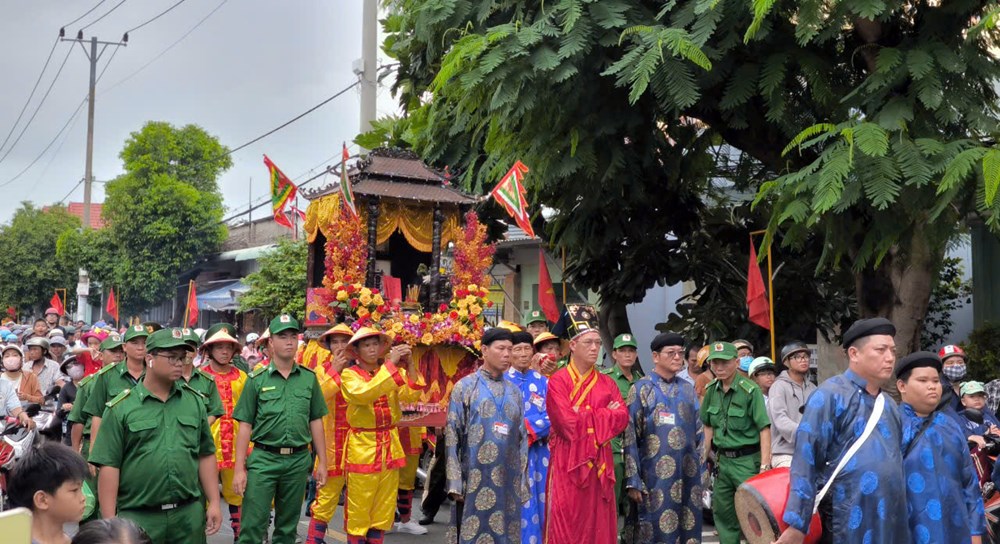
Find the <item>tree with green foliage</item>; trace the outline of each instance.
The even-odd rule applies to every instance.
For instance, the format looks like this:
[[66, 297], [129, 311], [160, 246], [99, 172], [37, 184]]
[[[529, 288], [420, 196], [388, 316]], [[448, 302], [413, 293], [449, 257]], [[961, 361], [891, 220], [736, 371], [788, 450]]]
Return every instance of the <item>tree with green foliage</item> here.
[[640, 0], [471, 1], [395, 0], [389, 3], [384, 49], [400, 62], [396, 91], [407, 114], [402, 134], [423, 157], [462, 172], [461, 182], [471, 190], [489, 188], [517, 158], [532, 167], [528, 185], [534, 201], [559, 210], [547, 233], [573, 257], [572, 276], [610, 301], [637, 300], [653, 282], [676, 279], [685, 242], [696, 232], [713, 153], [722, 144], [745, 158], [751, 172], [746, 179], [768, 221], [768, 240], [796, 249], [814, 243], [821, 251], [816, 270], [843, 266], [851, 271], [858, 314], [887, 316], [897, 324], [901, 352], [916, 349], [936, 273], [949, 243], [973, 214], [998, 230], [1000, 154], [992, 142], [998, 125], [996, 80], [1000, 74], [1000, 61], [988, 51], [998, 41], [995, 6], [988, 3], [845, 0], [832, 4], [815, 0], [680, 0], [663, 3]]
[[77, 264], [71, 260], [59, 257], [56, 250], [57, 242], [61, 236], [68, 232], [75, 232], [82, 226], [79, 218], [68, 213], [65, 207], [55, 206], [45, 210], [34, 207], [30, 202], [24, 202], [15, 212], [10, 224], [0, 227], [0, 253], [7, 264], [0, 282], [0, 301], [4, 308], [13, 305], [21, 316], [34, 315], [40, 316], [49, 303], [56, 289], [66, 289], [67, 303], [74, 301], [78, 273]]
[[106, 184], [102, 217], [107, 227], [99, 231], [67, 236], [60, 244], [64, 254], [71, 256], [89, 271], [92, 279], [115, 289], [123, 315], [137, 313], [175, 296], [179, 276], [216, 251], [225, 239], [222, 198], [217, 186], [217, 178], [232, 165], [226, 149], [215, 137], [194, 125], [177, 128], [163, 122], [149, 122], [140, 131], [132, 133], [121, 152], [125, 173]]
[[308, 244], [304, 241], [291, 241], [279, 238], [277, 248], [260, 259], [259, 270], [248, 275], [244, 280], [250, 289], [239, 297], [238, 303], [240, 312], [259, 311], [266, 319], [284, 313], [291, 314], [301, 321], [304, 315], [307, 280], [307, 268]]

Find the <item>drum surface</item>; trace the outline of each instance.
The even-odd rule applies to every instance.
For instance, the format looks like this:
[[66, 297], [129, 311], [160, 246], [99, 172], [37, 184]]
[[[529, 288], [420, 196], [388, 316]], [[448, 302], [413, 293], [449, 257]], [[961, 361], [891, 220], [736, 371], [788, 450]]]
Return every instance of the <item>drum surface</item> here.
[[[736, 492], [734, 500], [737, 514], [744, 536], [749, 544], [769, 544], [777, 539], [787, 526], [781, 519], [783, 515], [789, 490], [789, 468], [777, 468], [755, 476], [740, 485]], [[818, 515], [814, 515], [804, 542], [808, 544], [815, 544], [822, 533], [821, 525]]]

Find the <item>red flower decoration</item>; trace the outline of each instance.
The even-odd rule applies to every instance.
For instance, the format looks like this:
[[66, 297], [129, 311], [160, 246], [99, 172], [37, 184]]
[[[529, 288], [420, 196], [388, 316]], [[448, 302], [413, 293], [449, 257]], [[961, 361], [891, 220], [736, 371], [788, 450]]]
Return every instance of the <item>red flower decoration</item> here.
[[356, 309], [359, 306], [360, 302], [359, 300], [355, 298], [350, 300], [350, 305], [352, 309]]
[[442, 303], [439, 307], [439, 312], [442, 313], [446, 311], [447, 311], [448, 306], [446, 304]]

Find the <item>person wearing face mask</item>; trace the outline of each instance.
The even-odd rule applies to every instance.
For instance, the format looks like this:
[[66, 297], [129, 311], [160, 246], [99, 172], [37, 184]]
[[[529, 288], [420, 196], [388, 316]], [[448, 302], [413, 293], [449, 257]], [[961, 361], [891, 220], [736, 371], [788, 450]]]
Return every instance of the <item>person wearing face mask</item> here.
[[941, 403], [942, 407], [950, 408], [955, 413], [962, 410], [960, 390], [961, 382], [965, 379], [967, 372], [967, 356], [961, 347], [954, 345], [946, 345], [940, 349], [938, 355], [942, 361], [942, 394]]
[[18, 399], [23, 403], [44, 403], [44, 396], [41, 391], [37, 377], [32, 373], [23, 371], [23, 353], [18, 346], [6, 346], [2, 352], [2, 360], [4, 371], [0, 378], [11, 383], [16, 391]]
[[16, 418], [20, 424], [30, 428], [34, 428], [34, 422], [22, 409], [18, 393], [14, 385], [9, 381], [5, 379], [0, 379], [0, 416]]
[[[77, 395], [80, 382], [84, 376], [84, 367], [76, 358], [71, 356], [60, 366], [60, 371], [65, 375], [69, 377], [70, 381], [63, 386], [59, 392], [57, 404], [57, 416], [60, 421], [66, 421], [69, 414], [72, 410]], [[63, 442], [68, 446], [72, 446], [69, 430], [64, 428]]]

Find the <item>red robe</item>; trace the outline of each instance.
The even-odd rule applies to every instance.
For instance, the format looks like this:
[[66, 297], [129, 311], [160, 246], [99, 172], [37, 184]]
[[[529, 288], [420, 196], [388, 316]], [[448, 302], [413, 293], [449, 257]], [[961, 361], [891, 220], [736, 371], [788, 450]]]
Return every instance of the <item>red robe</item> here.
[[[626, 428], [629, 416], [617, 386], [612, 379], [593, 368], [582, 377], [571, 363], [550, 377], [546, 402], [551, 425], [549, 446], [551, 454], [547, 492], [547, 509], [545, 535], [545, 544], [614, 544], [617, 540], [617, 514], [615, 500], [613, 459], [610, 441]], [[621, 405], [612, 411], [606, 407], [613, 401]]]

